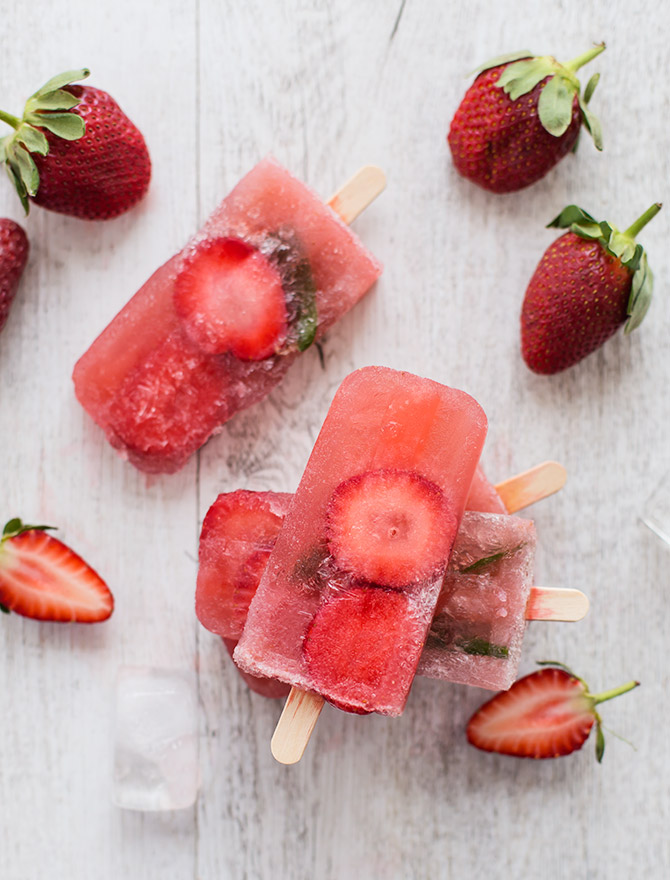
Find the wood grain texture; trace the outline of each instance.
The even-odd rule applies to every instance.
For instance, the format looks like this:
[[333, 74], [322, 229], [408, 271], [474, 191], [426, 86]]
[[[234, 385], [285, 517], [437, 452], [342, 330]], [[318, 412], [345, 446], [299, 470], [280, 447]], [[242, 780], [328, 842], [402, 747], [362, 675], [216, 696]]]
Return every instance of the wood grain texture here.
[[[60, 524], [61, 535], [101, 571], [116, 594], [117, 610], [109, 625], [90, 629], [41, 625], [15, 618], [1, 620], [0, 877], [4, 880], [116, 880], [121, 877], [169, 880], [340, 880], [348, 877], [447, 880], [472, 876], [610, 879], [666, 876], [670, 868], [670, 762], [667, 642], [669, 552], [637, 521], [645, 500], [670, 466], [670, 396], [668, 215], [664, 210], [644, 234], [659, 293], [645, 325], [628, 339], [618, 336], [580, 366], [553, 379], [530, 374], [518, 355], [518, 317], [523, 291], [541, 254], [557, 234], [543, 226], [571, 201], [624, 227], [655, 199], [668, 203], [670, 87], [662, 76], [668, 52], [663, 8], [653, 2], [590, 4], [569, 0], [542, 7], [520, 0], [459, 4], [428, 0], [193, 0], [153, 4], [125, 1], [37, 0], [29, 7], [0, 0], [4, 40], [0, 107], [11, 110], [52, 74], [84, 63], [93, 69], [92, 83], [110, 91], [145, 133], [155, 166], [150, 196], [138, 209], [111, 223], [91, 225], [35, 210], [25, 223], [33, 250], [18, 302], [0, 340], [0, 435], [3, 512]], [[353, 368], [375, 363], [410, 370], [467, 390], [481, 402], [491, 423], [483, 464], [494, 482], [549, 457], [565, 465], [571, 478], [562, 492], [533, 509], [540, 543], [536, 580], [553, 586], [588, 584], [592, 612], [579, 624], [528, 627], [522, 673], [538, 659], [562, 659], [599, 690], [636, 677], [644, 687], [602, 709], [608, 726], [635, 742], [636, 750], [610, 736], [604, 766], [596, 766], [591, 750], [554, 762], [522, 762], [478, 753], [465, 743], [464, 724], [486, 693], [418, 678], [401, 719], [351, 717], [326, 706], [301, 764], [280, 768], [268, 745], [282, 705], [249, 693], [218, 640], [196, 625], [193, 603], [199, 523], [218, 492], [237, 488], [294, 490], [337, 385]], [[119, 459], [74, 400], [70, 376], [74, 361], [153, 270], [181, 246], [244, 172], [269, 151], [326, 198], [361, 165], [375, 162], [387, 172], [388, 188], [353, 226], [386, 267], [377, 288], [328, 334], [323, 369], [316, 351], [307, 351], [268, 400], [232, 420], [178, 476], [147, 479]], [[608, 50], [584, 74], [603, 73], [591, 106], [604, 123], [605, 152], [598, 155], [588, 140], [541, 182], [524, 192], [496, 198], [459, 178], [451, 167], [444, 135], [473, 68], [488, 57], [525, 46], [568, 59], [603, 38]], [[117, 668], [125, 662], [198, 669], [200, 687], [202, 791], [196, 808], [166, 817], [121, 812], [110, 805], [112, 695]], [[0, 187], [0, 214], [21, 218], [8, 186]]]

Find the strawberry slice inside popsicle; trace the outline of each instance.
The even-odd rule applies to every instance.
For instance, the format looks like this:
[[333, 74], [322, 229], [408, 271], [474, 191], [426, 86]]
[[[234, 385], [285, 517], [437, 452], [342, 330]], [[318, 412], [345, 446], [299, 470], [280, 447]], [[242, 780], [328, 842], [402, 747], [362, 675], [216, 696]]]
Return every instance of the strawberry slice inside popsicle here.
[[281, 346], [287, 334], [287, 314], [284, 290], [279, 272], [258, 249], [239, 239], [229, 237], [201, 241], [185, 260], [175, 281], [174, 300], [175, 309], [189, 338], [205, 353], [214, 355], [229, 352], [242, 359], [261, 360], [273, 355]]
[[329, 549], [339, 567], [359, 579], [382, 586], [398, 588], [433, 577], [447, 564], [451, 548], [451, 538], [455, 517], [440, 488], [422, 476], [411, 471], [382, 469], [356, 476], [340, 484], [332, 495], [326, 515], [326, 532]]
[[333, 695], [328, 700], [342, 710], [362, 714], [367, 714], [366, 702], [391, 702], [401, 679], [407, 679], [406, 686], [408, 690], [415, 670], [397, 664], [397, 656], [411, 656], [424, 639], [424, 628], [414, 615], [406, 595], [397, 591], [362, 587], [355, 587], [331, 595], [319, 608], [308, 629], [303, 646], [304, 655], [316, 687]]

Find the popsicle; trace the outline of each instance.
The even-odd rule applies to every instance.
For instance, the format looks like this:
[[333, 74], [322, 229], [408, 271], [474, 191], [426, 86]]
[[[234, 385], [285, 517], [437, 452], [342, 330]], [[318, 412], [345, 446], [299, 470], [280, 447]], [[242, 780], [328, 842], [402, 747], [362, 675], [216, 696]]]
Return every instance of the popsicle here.
[[463, 684], [498, 690], [507, 690], [515, 680], [521, 655], [528, 600], [531, 592], [536, 541], [533, 522], [514, 516], [468, 511], [464, 514], [418, 669], [419, 674]]
[[270, 157], [254, 167], [228, 195], [186, 247], [157, 270], [88, 349], [75, 366], [73, 377], [77, 398], [119, 452], [141, 470], [151, 473], [173, 473], [235, 413], [261, 400], [280, 382], [292, 362], [367, 292], [381, 272], [381, 266], [346, 225], [384, 188], [383, 173], [368, 165], [334, 196], [329, 206]]
[[284, 681], [296, 688], [313, 691], [346, 711], [401, 715], [429, 627], [486, 432], [486, 416], [471, 396], [426, 379], [380, 367], [367, 367], [350, 374], [336, 394], [257, 591], [250, 606], [246, 625], [233, 657], [243, 671]]
[[[201, 623], [209, 630], [220, 635], [231, 658], [246, 621], [248, 607], [258, 585], [293, 495], [288, 493], [238, 491], [219, 495], [204, 519], [199, 542], [199, 565], [196, 592], [196, 613]], [[285, 697], [290, 689], [288, 685], [269, 678], [254, 676], [239, 670], [249, 688], [265, 697], [274, 698]]]
[[[221, 635], [231, 656], [242, 632], [250, 604], [293, 497], [291, 493], [238, 491], [218, 495], [205, 517], [200, 535], [199, 566], [196, 590], [196, 612], [201, 624], [214, 633]], [[518, 504], [530, 504], [558, 491], [565, 481], [565, 470], [555, 462], [545, 462], [499, 484], [505, 490], [512, 513]], [[526, 611], [526, 619], [573, 619], [584, 615], [577, 603], [582, 595], [579, 591], [535, 588], [531, 592], [532, 601]], [[250, 676], [238, 669], [254, 692], [270, 697], [285, 696], [289, 687], [269, 679]], [[470, 510], [477, 502], [490, 504], [493, 494], [502, 506], [496, 488], [488, 482], [478, 465], [479, 484], [485, 483], [484, 491], [478, 495], [471, 490], [466, 505]]]

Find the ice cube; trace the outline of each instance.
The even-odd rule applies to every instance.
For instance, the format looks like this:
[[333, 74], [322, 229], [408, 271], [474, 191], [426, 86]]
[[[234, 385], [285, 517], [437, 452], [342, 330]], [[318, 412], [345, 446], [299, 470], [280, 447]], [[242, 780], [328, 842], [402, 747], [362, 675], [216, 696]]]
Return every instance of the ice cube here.
[[121, 808], [144, 811], [161, 811], [188, 808], [195, 802], [199, 785], [197, 697], [195, 675], [185, 671], [140, 667], [121, 667], [117, 683], [113, 785], [113, 802]]

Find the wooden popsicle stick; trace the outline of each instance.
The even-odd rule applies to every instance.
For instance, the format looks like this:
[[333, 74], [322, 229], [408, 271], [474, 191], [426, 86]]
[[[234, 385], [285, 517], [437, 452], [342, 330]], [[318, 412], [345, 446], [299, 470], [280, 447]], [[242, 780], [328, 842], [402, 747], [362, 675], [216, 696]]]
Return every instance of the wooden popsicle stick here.
[[324, 704], [324, 698], [312, 692], [308, 692], [292, 687], [275, 730], [271, 742], [271, 749], [274, 759], [283, 764], [293, 764], [300, 761], [316, 724]]
[[[274, 757], [280, 763], [290, 765], [300, 761], [319, 717], [325, 701], [322, 696], [293, 687], [289, 694], [271, 740], [271, 750]], [[367, 206], [384, 190], [386, 183], [384, 172], [377, 166], [370, 165], [361, 167], [331, 198], [327, 203], [347, 225], [352, 223]]]
[[517, 512], [532, 504], [557, 492], [565, 485], [567, 473], [564, 467], [555, 461], [546, 461], [524, 472], [495, 485], [497, 491], [510, 514]]
[[584, 618], [589, 611], [589, 598], [579, 590], [567, 588], [552, 588], [532, 587], [526, 609], [525, 620], [537, 620], [575, 622]]
[[335, 211], [346, 224], [351, 224], [359, 215], [384, 189], [386, 185], [386, 179], [384, 173], [379, 167], [372, 165], [366, 165], [357, 171], [331, 198], [328, 202], [329, 207]]

